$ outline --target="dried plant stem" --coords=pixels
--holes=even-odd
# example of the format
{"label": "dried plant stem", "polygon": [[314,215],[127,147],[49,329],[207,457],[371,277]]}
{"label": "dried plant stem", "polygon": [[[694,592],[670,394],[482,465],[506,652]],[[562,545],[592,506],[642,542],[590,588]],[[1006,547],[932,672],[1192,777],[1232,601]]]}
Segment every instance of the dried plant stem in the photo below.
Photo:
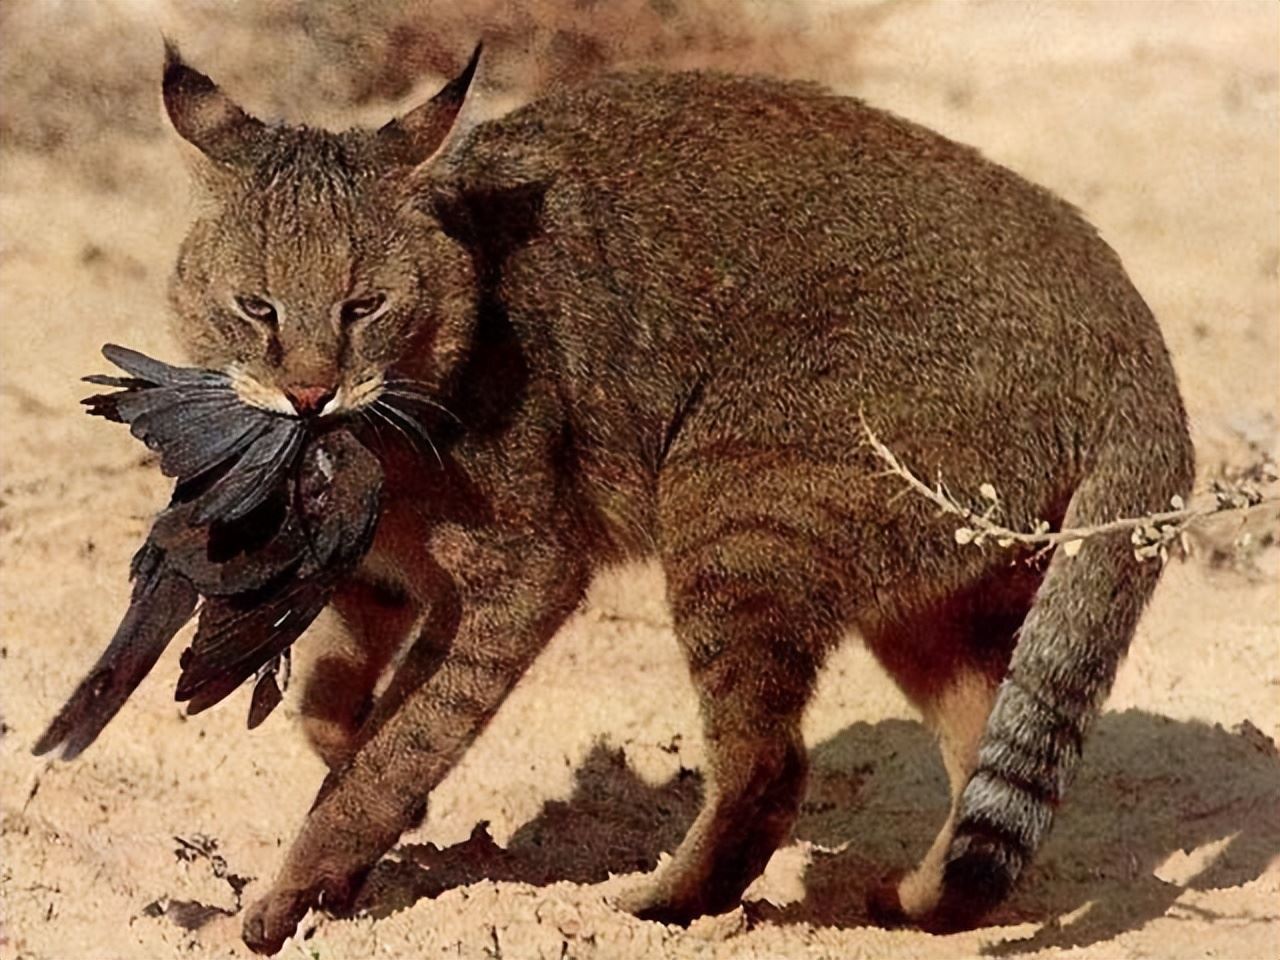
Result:
{"label": "dried plant stem", "polygon": [[[958,502],[940,481],[932,487],[915,475],[873,431],[864,417],[862,424],[867,443],[885,467],[884,474],[902,479],[908,489],[933,503],[942,514],[958,517],[965,524],[956,529],[956,542],[980,544],[990,539],[1005,547],[1019,545],[1039,547],[1038,554],[1064,544],[1069,555],[1074,554],[1086,539],[1129,529],[1138,559],[1167,556],[1166,545],[1179,540],[1186,529],[1210,517],[1243,516],[1254,510],[1280,506],[1280,494],[1262,495],[1253,483],[1216,484],[1213,491],[1197,497],[1198,503],[1185,507],[1177,497],[1169,510],[1133,517],[1123,517],[1095,525],[1051,529],[1045,521],[1038,522],[1036,530],[1019,530],[1003,525],[994,518],[1001,506],[998,496],[992,484],[984,483],[979,492],[988,505],[981,513]],[[1274,465],[1265,465],[1250,472],[1250,476],[1264,484],[1275,484]]]}

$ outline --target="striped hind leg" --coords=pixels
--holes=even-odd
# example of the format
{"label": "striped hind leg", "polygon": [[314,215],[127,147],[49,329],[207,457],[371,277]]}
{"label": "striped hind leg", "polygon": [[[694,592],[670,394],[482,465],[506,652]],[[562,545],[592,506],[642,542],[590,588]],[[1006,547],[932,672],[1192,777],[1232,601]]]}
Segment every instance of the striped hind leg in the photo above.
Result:
{"label": "striped hind leg", "polygon": [[937,698],[926,718],[937,735],[950,790],[950,807],[947,819],[919,865],[896,885],[897,906],[908,919],[923,918],[937,906],[941,896],[944,864],[954,835],[957,806],[964,788],[976,768],[978,748],[994,701],[996,686],[991,677],[980,671],[964,670]]}
{"label": "striped hind leg", "polygon": [[710,538],[693,553],[666,562],[677,637],[687,657],[702,711],[709,777],[705,805],[668,865],[623,899],[622,906],[644,919],[684,924],[700,915],[731,910],[791,830],[804,792],[808,763],[800,727],[801,714],[811,695],[821,655],[838,636],[829,601],[808,571],[804,548],[744,523],[742,528]]}
{"label": "striped hind leg", "polygon": [[998,688],[1021,625],[1041,579],[1038,570],[1017,567],[951,598],[947,603],[886,628],[865,634],[869,646],[918,709],[938,740],[950,793],[948,816],[921,862],[900,880],[873,889],[867,901],[872,919],[885,926],[920,922],[936,909],[942,897],[945,865],[954,838],[961,795],[978,765],[979,746],[986,730]]}

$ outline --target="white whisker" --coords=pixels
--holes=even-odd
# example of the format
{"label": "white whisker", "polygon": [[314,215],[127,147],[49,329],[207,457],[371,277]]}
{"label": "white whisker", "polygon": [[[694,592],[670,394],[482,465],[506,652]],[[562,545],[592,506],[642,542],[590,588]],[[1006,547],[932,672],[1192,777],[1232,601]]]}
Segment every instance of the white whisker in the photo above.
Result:
{"label": "white whisker", "polygon": [[384,400],[374,404],[373,409],[381,413],[389,422],[394,424],[389,415],[394,415],[397,420],[411,428],[415,434],[422,437],[430,447],[440,467],[444,467],[443,460],[437,448],[429,434],[420,423],[403,411]]}
{"label": "white whisker", "polygon": [[380,404],[376,403],[368,407],[368,412],[378,417],[392,428],[397,433],[404,438],[405,442],[412,448],[416,448],[417,446],[413,439],[404,429],[388,416]]}
{"label": "white whisker", "polygon": [[408,401],[421,403],[439,410],[448,416],[461,426],[462,422],[460,418],[445,406],[432,398],[422,393],[409,391],[393,384],[389,384],[383,387],[383,393],[401,398]]}

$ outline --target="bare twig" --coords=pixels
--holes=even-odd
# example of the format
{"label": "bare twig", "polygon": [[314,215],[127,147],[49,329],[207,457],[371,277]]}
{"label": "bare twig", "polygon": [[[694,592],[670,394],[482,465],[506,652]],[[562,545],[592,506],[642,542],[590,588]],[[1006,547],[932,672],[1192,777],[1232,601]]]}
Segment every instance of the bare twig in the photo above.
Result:
{"label": "bare twig", "polygon": [[1001,547],[1020,545],[1038,547],[1037,556],[1061,545],[1068,557],[1076,554],[1087,539],[1129,529],[1136,559],[1167,559],[1169,545],[1177,544],[1189,553],[1185,530],[1211,517],[1242,516],[1257,509],[1280,506],[1280,494],[1263,492],[1261,487],[1274,485],[1280,477],[1269,458],[1236,473],[1232,478],[1214,481],[1211,489],[1194,497],[1190,506],[1180,496],[1172,498],[1169,510],[1133,517],[1123,517],[1095,525],[1052,529],[1047,521],[1038,521],[1033,530],[1017,530],[995,520],[1002,506],[993,484],[983,482],[978,491],[986,506],[980,513],[955,500],[940,479],[933,487],[918,478],[878,437],[863,417],[862,424],[867,442],[886,469],[880,474],[899,477],[909,489],[937,506],[941,514],[953,516],[962,521],[953,534],[958,543],[981,545],[992,539]]}

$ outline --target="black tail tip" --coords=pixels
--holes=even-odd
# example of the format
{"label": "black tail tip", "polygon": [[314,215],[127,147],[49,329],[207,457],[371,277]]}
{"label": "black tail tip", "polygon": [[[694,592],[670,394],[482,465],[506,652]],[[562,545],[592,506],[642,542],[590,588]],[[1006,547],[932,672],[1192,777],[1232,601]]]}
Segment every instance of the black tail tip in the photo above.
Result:
{"label": "black tail tip", "polygon": [[935,933],[950,933],[974,928],[997,906],[1007,898],[1023,868],[1026,858],[1022,850],[1007,838],[982,832],[968,832],[961,829],[953,840],[943,874],[941,899],[921,927]]}

